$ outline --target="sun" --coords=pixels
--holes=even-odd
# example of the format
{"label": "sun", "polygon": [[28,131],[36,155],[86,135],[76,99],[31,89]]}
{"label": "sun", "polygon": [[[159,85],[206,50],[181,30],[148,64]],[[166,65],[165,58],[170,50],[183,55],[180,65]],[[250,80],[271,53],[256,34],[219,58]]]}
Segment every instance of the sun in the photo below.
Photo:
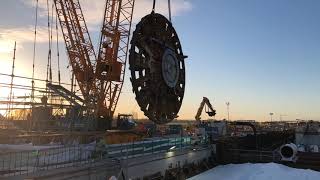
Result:
{"label": "sun", "polygon": [[8,53],[12,52],[14,47],[14,43],[13,41],[1,39],[0,44],[0,53]]}

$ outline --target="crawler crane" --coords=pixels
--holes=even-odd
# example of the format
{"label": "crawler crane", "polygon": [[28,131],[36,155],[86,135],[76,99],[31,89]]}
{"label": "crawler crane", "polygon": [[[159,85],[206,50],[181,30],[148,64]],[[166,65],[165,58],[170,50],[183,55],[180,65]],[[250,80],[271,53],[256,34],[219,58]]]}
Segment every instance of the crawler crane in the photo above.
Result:
{"label": "crawler crane", "polygon": [[57,14],[61,27],[70,63],[72,67],[73,73],[76,79],[84,99],[84,103],[87,108],[89,113],[93,114],[95,118],[99,120],[98,126],[104,128],[110,128],[111,120],[115,110],[123,84],[126,61],[133,11],[135,0],[106,0],[98,52],[94,50],[92,43],[80,4],[79,0],[54,0]]}

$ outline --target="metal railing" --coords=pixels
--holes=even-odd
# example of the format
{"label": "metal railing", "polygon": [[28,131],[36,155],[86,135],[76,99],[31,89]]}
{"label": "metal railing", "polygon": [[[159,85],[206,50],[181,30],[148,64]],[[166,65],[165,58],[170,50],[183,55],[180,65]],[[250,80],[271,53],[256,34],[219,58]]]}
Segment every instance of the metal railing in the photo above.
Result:
{"label": "metal railing", "polygon": [[43,171],[53,169],[75,166],[91,163],[96,161],[101,160],[102,156],[96,155],[94,150],[95,148],[92,144],[92,146],[77,145],[77,146],[62,147],[56,148],[28,151],[13,152],[5,153],[0,153],[0,175],[5,176],[12,176],[16,175],[27,174],[39,171]]}
{"label": "metal railing", "polygon": [[158,153],[172,151],[176,151],[189,148],[193,148],[195,144],[202,146],[207,146],[207,138],[202,137],[197,140],[194,140],[190,137],[177,137],[173,138],[150,139],[143,141],[121,144],[106,145],[101,143],[95,143],[83,145],[79,145],[64,147],[60,147],[45,149],[24,151],[14,152],[0,153],[0,176],[12,176],[35,173],[41,171],[46,171],[61,168],[70,167],[74,167],[87,165],[93,168],[95,163],[102,161],[127,159],[137,157]]}
{"label": "metal railing", "polygon": [[230,153],[231,161],[234,163],[254,162],[278,162],[279,160],[279,155],[277,152],[277,150],[272,151],[254,150],[236,149],[228,149],[228,150]]}

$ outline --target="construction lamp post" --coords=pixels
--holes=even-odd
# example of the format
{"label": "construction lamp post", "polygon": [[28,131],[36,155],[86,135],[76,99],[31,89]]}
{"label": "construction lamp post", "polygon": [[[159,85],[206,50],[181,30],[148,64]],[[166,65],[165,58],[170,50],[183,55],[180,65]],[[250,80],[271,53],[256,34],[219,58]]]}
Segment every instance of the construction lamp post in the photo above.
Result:
{"label": "construction lamp post", "polygon": [[271,121],[272,123],[272,116],[275,114],[273,113],[269,113]]}
{"label": "construction lamp post", "polygon": [[229,115],[229,108],[230,102],[226,102],[227,107],[227,111],[228,121],[230,120]]}

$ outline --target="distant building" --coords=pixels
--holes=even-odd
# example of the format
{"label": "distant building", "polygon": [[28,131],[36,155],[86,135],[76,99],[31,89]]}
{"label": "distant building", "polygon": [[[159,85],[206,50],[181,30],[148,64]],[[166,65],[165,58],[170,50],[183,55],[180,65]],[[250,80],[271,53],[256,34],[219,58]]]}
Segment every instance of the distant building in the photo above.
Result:
{"label": "distant building", "polygon": [[[299,145],[305,147],[305,151],[313,151],[312,149],[319,149],[320,145],[320,123],[318,122],[310,121],[312,122],[307,122],[306,124],[297,128],[295,134],[295,142],[299,147]],[[319,150],[315,150],[317,151]]]}

